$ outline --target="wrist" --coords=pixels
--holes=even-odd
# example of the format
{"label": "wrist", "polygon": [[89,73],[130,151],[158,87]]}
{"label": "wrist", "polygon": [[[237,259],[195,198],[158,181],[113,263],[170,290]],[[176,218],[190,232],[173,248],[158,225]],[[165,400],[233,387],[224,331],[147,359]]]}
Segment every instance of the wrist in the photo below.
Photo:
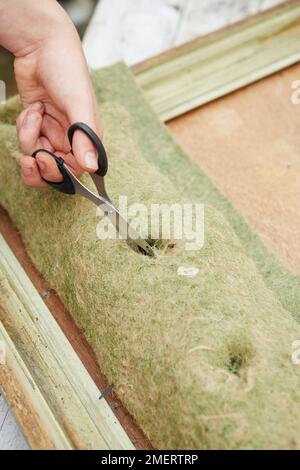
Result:
{"label": "wrist", "polygon": [[29,0],[0,0],[0,44],[9,50],[16,56],[21,56],[26,55],[39,48],[42,43],[57,32],[74,28],[70,19],[61,6],[54,0],[44,0],[40,2]]}

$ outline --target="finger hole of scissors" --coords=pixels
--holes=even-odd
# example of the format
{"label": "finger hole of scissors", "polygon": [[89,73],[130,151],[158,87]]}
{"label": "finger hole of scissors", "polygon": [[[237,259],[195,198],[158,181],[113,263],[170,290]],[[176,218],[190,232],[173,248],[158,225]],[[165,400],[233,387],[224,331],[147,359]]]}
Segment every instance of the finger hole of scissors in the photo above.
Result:
{"label": "finger hole of scissors", "polygon": [[59,182],[63,181],[63,176],[57,165],[55,160],[49,153],[44,151],[40,151],[36,156],[36,159],[39,169],[41,175],[45,180],[55,182]]}

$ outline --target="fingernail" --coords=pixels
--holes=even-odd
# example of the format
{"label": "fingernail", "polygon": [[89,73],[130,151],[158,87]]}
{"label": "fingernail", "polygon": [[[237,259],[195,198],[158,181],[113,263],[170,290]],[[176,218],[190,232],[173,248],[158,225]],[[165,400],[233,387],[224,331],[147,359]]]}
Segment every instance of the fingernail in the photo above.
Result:
{"label": "fingernail", "polygon": [[92,152],[86,152],[85,155],[85,165],[87,168],[94,169],[98,169],[98,163],[96,154]]}
{"label": "fingernail", "polygon": [[33,168],[29,167],[22,166],[21,169],[21,174],[26,177],[30,176],[32,173],[32,169]]}
{"label": "fingernail", "polygon": [[42,103],[40,102],[35,102],[31,107],[32,110],[40,110],[42,106]]}
{"label": "fingernail", "polygon": [[31,128],[35,127],[37,121],[37,117],[36,113],[28,113],[27,118],[26,116],[25,124],[26,128]]}

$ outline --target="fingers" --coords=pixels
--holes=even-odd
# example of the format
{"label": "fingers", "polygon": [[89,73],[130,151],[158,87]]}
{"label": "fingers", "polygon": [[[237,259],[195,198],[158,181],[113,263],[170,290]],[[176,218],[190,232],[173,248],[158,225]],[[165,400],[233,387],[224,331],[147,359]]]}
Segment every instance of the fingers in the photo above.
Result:
{"label": "fingers", "polygon": [[[45,152],[39,152],[36,157],[36,160],[41,176],[45,179],[52,182],[62,182],[62,176],[60,172],[54,159],[50,155]],[[82,172],[82,170],[75,158],[71,153],[65,154],[61,152],[55,152],[54,154],[59,157],[63,158],[64,161],[70,168],[75,175],[75,176],[79,177]]]}
{"label": "fingers", "polygon": [[[58,169],[54,159],[48,153],[40,151],[35,158],[28,156],[23,156],[20,161],[21,177],[26,185],[41,188],[47,188],[48,186],[43,179],[53,182],[61,182],[63,178],[59,170]],[[76,177],[80,177],[81,169],[78,163],[72,154],[63,154],[56,151],[55,155],[62,157],[67,165],[71,168]]]}
{"label": "fingers", "polygon": [[53,146],[46,137],[42,136],[41,138],[40,136],[40,145],[42,149],[45,149],[51,152],[54,152],[54,148]]}
{"label": "fingers", "polygon": [[23,181],[26,185],[35,187],[40,188],[45,188],[48,186],[47,185],[42,179],[36,162],[35,159],[29,156],[23,156],[20,161],[21,175]]}
{"label": "fingers", "polygon": [[[54,151],[53,145],[46,136],[41,136],[43,124],[43,117],[45,120],[44,107],[41,103],[34,103],[23,111],[18,118],[17,123],[19,142],[21,148],[25,155],[29,155],[39,148],[43,148],[52,152]],[[24,157],[21,161],[21,174],[24,182],[30,186],[43,187],[47,187],[46,183],[40,177],[55,182],[61,181],[62,177],[53,158],[46,153],[41,152],[37,156],[36,160],[30,157]],[[51,128],[51,137],[55,137],[56,127],[53,131],[53,122]],[[59,124],[57,123],[59,130],[62,134]],[[62,137],[58,135],[56,141]]]}
{"label": "fingers", "polygon": [[50,155],[45,152],[39,152],[36,157],[37,166],[41,176],[45,179],[52,182],[59,182],[63,179],[61,174],[54,159]]}
{"label": "fingers", "polygon": [[63,158],[65,162],[70,168],[75,175],[75,176],[79,177],[81,175],[82,171],[82,169],[79,164],[77,160],[72,153],[63,154],[59,152],[57,152],[55,154]]}
{"label": "fingers", "polygon": [[23,124],[25,116],[27,115],[29,111],[36,111],[43,115],[44,111],[44,107],[43,103],[39,102],[36,102],[34,103],[22,111],[18,117],[16,123],[17,130],[19,131],[21,127]]}
{"label": "fingers", "polygon": [[[21,174],[23,180],[26,185],[41,188],[47,188],[47,185],[43,179],[54,182],[58,182],[62,181],[62,176],[53,158],[45,152],[39,152],[35,159],[29,156],[37,149],[43,148],[61,156],[76,175],[79,176],[85,170],[92,173],[98,169],[98,156],[93,144],[87,136],[79,130],[75,132],[72,144],[73,150],[73,155],[70,151],[70,146],[67,136],[68,123],[80,122],[84,122],[92,128],[101,139],[103,134],[102,126],[98,114],[93,89],[85,95],[83,103],[79,103],[79,100],[73,100],[68,109],[65,109],[65,118],[58,121],[52,114],[48,114],[48,111],[42,103],[38,102],[31,105],[24,110],[17,119],[17,127],[20,146],[25,156],[20,160]],[[56,152],[57,149],[63,153]]]}
{"label": "fingers", "polygon": [[44,179],[53,182],[61,182],[63,178],[59,170],[58,169],[54,159],[51,156],[44,152],[39,152],[35,158],[28,156],[23,156],[20,161],[21,176],[23,180],[26,185],[35,187],[40,188],[47,188],[48,186],[46,182],[42,180]]}
{"label": "fingers", "polygon": [[73,153],[77,160],[80,166],[87,171],[93,173],[98,169],[98,158],[97,153],[94,146],[88,137],[81,131],[77,130],[74,135],[72,145]]}
{"label": "fingers", "polygon": [[28,155],[32,154],[35,149],[36,151],[39,141],[40,134],[42,123],[42,116],[41,109],[35,109],[35,104],[34,104],[20,114],[17,123],[19,143],[22,150],[24,154]]}
{"label": "fingers", "polygon": [[[79,97],[68,104],[68,102],[66,111],[68,115],[70,123],[72,124],[76,122],[83,122],[90,126],[101,140],[103,136],[103,130],[97,108],[96,100],[92,88],[87,90],[81,103]],[[82,169],[91,173],[95,172],[98,168],[98,156],[95,147],[87,136],[82,131],[78,130],[74,133],[72,145],[73,153],[80,166]]]}
{"label": "fingers", "polygon": [[51,115],[45,114],[43,118],[42,126],[41,127],[41,131],[42,135],[46,137],[51,143],[54,148],[58,150],[58,149],[64,153],[70,152],[70,145],[68,140],[67,133],[68,125],[65,126],[65,128],[53,117]]}

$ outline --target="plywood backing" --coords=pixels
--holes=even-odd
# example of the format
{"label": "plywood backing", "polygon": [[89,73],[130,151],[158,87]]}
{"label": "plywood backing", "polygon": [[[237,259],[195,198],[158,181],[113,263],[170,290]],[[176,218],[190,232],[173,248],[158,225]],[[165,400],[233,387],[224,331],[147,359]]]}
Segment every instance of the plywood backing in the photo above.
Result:
{"label": "plywood backing", "polygon": [[204,106],[177,118],[167,124],[177,141],[185,150],[206,172],[219,188],[243,214],[249,223],[260,235],[264,241],[286,264],[296,271],[300,271],[299,231],[300,223],[300,105],[293,104],[291,98],[293,91],[291,87],[293,82],[300,78],[300,65],[298,64],[257,83]]}

